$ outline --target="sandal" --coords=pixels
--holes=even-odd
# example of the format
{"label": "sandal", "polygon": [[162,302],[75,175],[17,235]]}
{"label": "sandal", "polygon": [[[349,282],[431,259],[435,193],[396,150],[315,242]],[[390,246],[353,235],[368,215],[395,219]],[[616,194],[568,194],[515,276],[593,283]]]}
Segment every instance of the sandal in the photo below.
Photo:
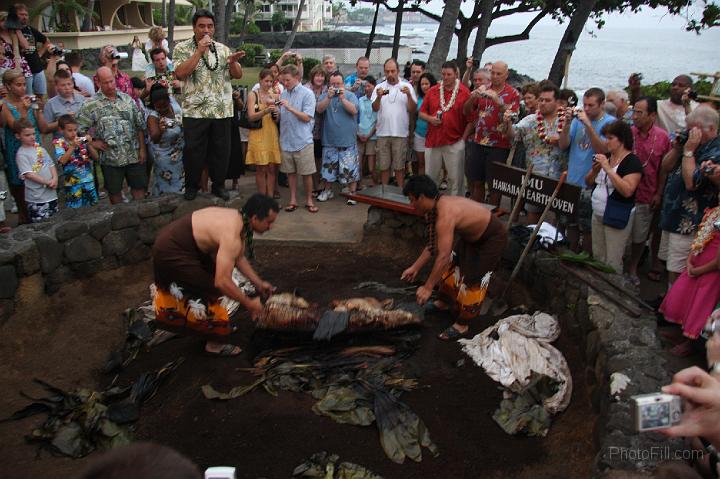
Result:
{"label": "sandal", "polygon": [[441,333],[438,335],[438,339],[446,341],[455,341],[461,338],[467,337],[469,334],[469,329],[465,332],[461,332],[456,329],[451,325]]}
{"label": "sandal", "polygon": [[311,213],[316,213],[320,210],[314,205],[305,205],[305,208]]}
{"label": "sandal", "polygon": [[658,282],[662,279],[661,278],[662,271],[655,270],[651,270],[647,272],[647,278],[652,281],[654,282]]}
{"label": "sandal", "polygon": [[292,212],[296,210],[298,206],[295,204],[288,204],[284,209],[284,211],[288,212]]}
{"label": "sandal", "polygon": [[231,357],[238,356],[242,351],[241,347],[231,344],[224,344],[217,352],[209,351],[205,348],[205,353],[211,356],[227,357]]}

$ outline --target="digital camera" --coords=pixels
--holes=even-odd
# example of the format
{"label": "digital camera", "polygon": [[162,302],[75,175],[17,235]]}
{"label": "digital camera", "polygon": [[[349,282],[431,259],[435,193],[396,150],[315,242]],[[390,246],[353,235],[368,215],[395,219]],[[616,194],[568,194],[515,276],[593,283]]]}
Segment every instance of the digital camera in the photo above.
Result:
{"label": "digital camera", "polygon": [[275,100],[274,103],[275,106],[281,106],[282,102],[281,100]]}
{"label": "digital camera", "polygon": [[163,118],[163,122],[166,126],[168,128],[173,128],[177,123],[175,119],[167,118]]}
{"label": "digital camera", "polygon": [[61,48],[57,46],[53,45],[49,50],[49,54],[53,56],[58,56],[60,57],[72,52],[72,50],[68,49]]}
{"label": "digital camera", "polygon": [[79,140],[81,144],[87,144],[88,142],[88,138],[83,136],[84,137],[79,137]]}
{"label": "digital camera", "polygon": [[509,115],[509,117],[512,123],[516,123],[519,119],[519,113],[515,112],[511,112]]}
{"label": "digital camera", "polygon": [[685,145],[689,138],[689,131],[688,129],[677,132],[676,137],[675,137],[679,145]]}
{"label": "digital camera", "polygon": [[641,432],[650,431],[668,428],[680,422],[682,418],[682,401],[680,397],[675,395],[660,393],[651,393],[631,397],[632,406],[631,411],[634,428],[637,432]]}
{"label": "digital camera", "polygon": [[436,116],[436,118],[440,120],[441,118],[442,120],[442,113],[443,115],[442,111],[437,111]]}

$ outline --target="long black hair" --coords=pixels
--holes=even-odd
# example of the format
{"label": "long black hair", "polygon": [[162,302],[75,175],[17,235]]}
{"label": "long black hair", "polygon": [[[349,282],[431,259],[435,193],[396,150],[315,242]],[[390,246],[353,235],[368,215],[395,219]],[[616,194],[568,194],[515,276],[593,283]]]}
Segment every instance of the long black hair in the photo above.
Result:
{"label": "long black hair", "polygon": [[423,78],[427,78],[429,82],[431,87],[437,84],[437,81],[433,74],[429,72],[424,72],[419,78],[416,87],[417,98],[423,98],[424,95],[420,86]]}

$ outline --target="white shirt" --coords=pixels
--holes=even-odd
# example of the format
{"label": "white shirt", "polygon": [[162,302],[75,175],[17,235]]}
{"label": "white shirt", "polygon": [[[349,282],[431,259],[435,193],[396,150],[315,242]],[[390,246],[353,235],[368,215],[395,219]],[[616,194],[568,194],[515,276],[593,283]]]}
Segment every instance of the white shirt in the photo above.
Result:
{"label": "white shirt", "polygon": [[409,114],[407,110],[408,99],[406,94],[401,91],[402,86],[409,87],[413,101],[417,101],[415,90],[408,82],[401,80],[397,84],[392,85],[385,81],[378,84],[371,97],[371,101],[374,102],[377,96],[377,90],[380,88],[390,92],[382,97],[380,107],[377,113],[376,135],[379,137],[408,137],[409,133]]}
{"label": "white shirt", "polygon": [[92,80],[83,74],[79,72],[74,72],[76,73],[72,73],[73,78],[77,87],[84,89],[92,95],[95,91],[94,85]]}
{"label": "white shirt", "polygon": [[[684,130],[686,127],[686,115],[684,105],[677,105],[671,102],[670,99],[665,99],[657,102],[657,122],[660,127],[664,129],[674,138],[674,135],[677,130]],[[698,102],[692,101],[690,103],[690,109],[693,110],[698,106]]]}

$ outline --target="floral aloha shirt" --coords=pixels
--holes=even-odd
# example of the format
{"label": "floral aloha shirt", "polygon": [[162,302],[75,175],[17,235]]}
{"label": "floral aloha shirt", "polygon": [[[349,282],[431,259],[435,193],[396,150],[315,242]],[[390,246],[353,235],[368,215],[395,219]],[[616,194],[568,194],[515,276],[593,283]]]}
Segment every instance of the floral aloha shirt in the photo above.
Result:
{"label": "floral aloha shirt", "polygon": [[[669,174],[664,192],[660,226],[664,231],[685,235],[694,234],[703,217],[705,210],[718,205],[718,189],[696,170],[694,181],[696,187],[695,191],[688,191],[685,186],[681,171],[681,158],[675,169]],[[697,167],[704,161],[712,159],[716,163],[720,163],[720,135],[714,139],[698,148],[694,154]]]}
{"label": "floral aloha shirt", "polygon": [[84,133],[94,127],[93,138],[101,140],[108,144],[108,148],[104,152],[100,152],[100,163],[107,166],[120,167],[135,164],[139,162],[138,154],[139,150],[138,133],[146,128],[144,117],[132,98],[125,93],[117,92],[117,97],[112,101],[99,90],[93,98],[86,101],[81,107],[77,115],[77,119],[80,130]]}
{"label": "floral aloha shirt", "polygon": [[[209,50],[204,57],[205,61],[201,60],[193,72],[184,80],[182,108],[184,117],[200,119],[216,119],[231,118],[233,114],[232,87],[230,81],[229,65],[227,59],[231,52],[229,48],[221,43],[215,42],[217,54],[217,69],[211,70],[206,66],[206,62],[211,67],[216,66],[216,56]],[[180,64],[189,59],[196,49],[193,37],[185,41],[178,43],[173,52],[173,60],[177,71]]]}
{"label": "floral aloha shirt", "polygon": [[[558,179],[567,166],[566,156],[562,151],[557,144],[551,145],[540,139],[537,129],[538,125],[537,114],[531,114],[526,116],[519,122],[513,126],[516,136],[521,139],[526,149],[526,166],[534,165],[533,173]],[[556,116],[551,123],[545,122],[546,132],[547,137],[553,137],[558,135],[557,129],[558,121]]]}

